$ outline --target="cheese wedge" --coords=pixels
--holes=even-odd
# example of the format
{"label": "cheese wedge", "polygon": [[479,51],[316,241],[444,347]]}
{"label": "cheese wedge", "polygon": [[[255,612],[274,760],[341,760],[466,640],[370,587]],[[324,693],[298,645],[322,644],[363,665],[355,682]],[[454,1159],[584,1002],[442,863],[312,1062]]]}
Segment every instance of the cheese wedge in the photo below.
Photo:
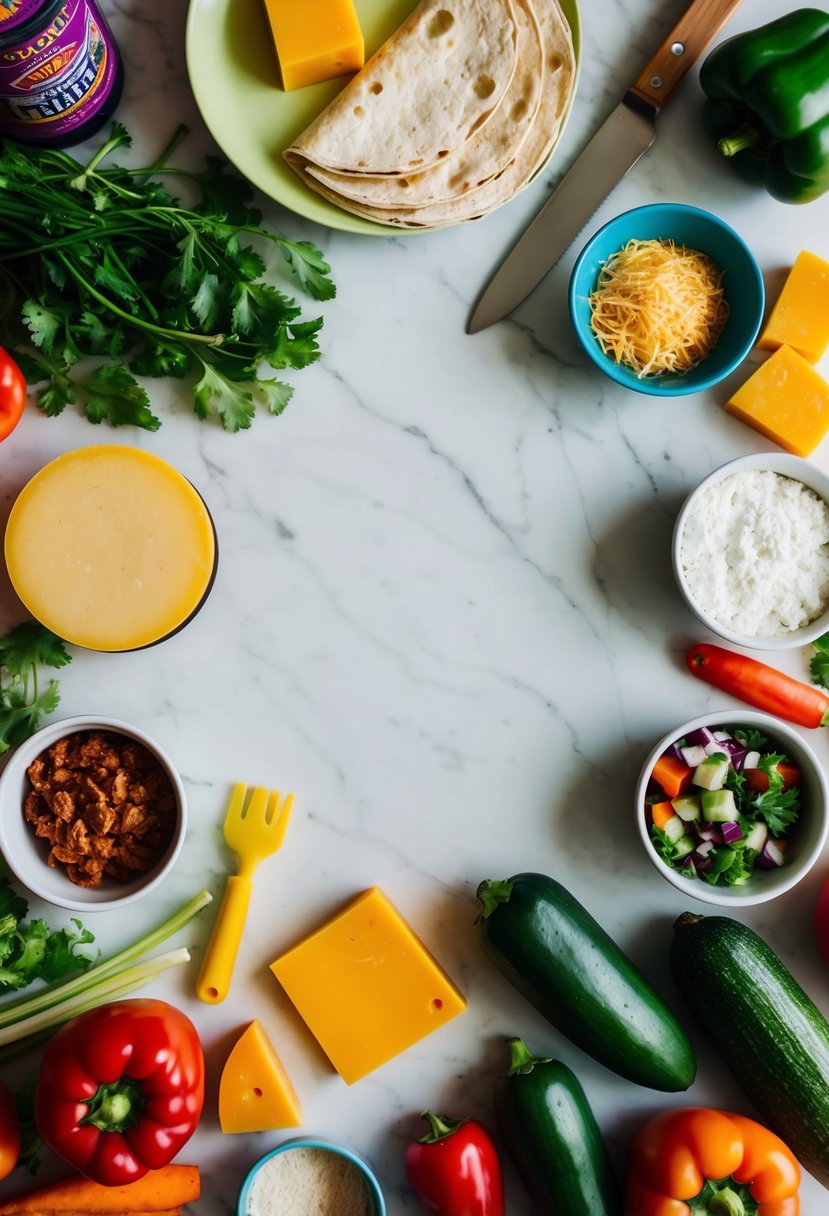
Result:
{"label": "cheese wedge", "polygon": [[11,510],[5,534],[5,555],[9,576],[17,595],[34,618],[68,642],[94,650],[113,652],[135,649],[155,643],[176,631],[197,611],[211,587],[216,565],[216,540],[210,515],[198,492],[175,468],[151,453],[131,447],[103,444],[67,452],[40,470],[21,491]]}
{"label": "cheese wedge", "polygon": [[354,899],[345,909],[276,960],[270,967],[338,1072],[350,1085],[464,1011],[466,1000],[385,895],[375,886]]}
{"label": "cheese wedge", "polygon": [[302,1112],[300,1102],[277,1054],[257,1019],[250,1023],[232,1048],[221,1075],[219,1093],[219,1121],[223,1133],[247,1133],[301,1126]]}
{"label": "cheese wedge", "polygon": [[829,262],[804,249],[799,253],[770,315],[758,343],[762,349],[773,350],[787,344],[811,363],[818,362],[829,346]]}
{"label": "cheese wedge", "polygon": [[772,354],[734,394],[725,407],[728,411],[791,453],[804,457],[809,455],[824,438],[829,430],[829,385],[803,357],[785,344]]}
{"label": "cheese wedge", "polygon": [[264,0],[279,65],[283,88],[288,91],[358,71],[364,64],[365,52],[363,35],[353,0]]}

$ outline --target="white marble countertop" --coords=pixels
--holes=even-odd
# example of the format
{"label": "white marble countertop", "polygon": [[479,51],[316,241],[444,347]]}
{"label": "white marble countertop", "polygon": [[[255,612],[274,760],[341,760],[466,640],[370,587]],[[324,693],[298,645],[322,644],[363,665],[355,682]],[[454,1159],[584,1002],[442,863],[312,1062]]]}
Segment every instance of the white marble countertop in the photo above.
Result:
{"label": "white marble countertop", "polygon": [[[233,436],[192,416],[188,394],[178,383],[150,385],[163,426],[155,435],[95,429],[69,410],[56,421],[32,409],[1,451],[2,520],[27,477],[64,450],[105,440],[143,446],[173,462],[204,493],[218,528],[221,564],[210,600],[189,628],[155,649],[115,657],[78,651],[61,675],[62,715],[98,713],[133,721],[163,743],[183,774],[191,809],[190,838],[173,875],[128,917],[96,916],[92,925],[102,946],[124,945],[206,884],[219,896],[232,862],[219,834],[230,783],[239,780],[295,791],[297,808],[284,849],[261,869],[229,999],[217,1008],[200,1005],[192,991],[211,913],[179,938],[193,947],[194,963],[151,989],[187,1010],[203,1037],[210,1075],[205,1119],[182,1157],[203,1167],[205,1216],[230,1213],[247,1166],[291,1133],[222,1137],[216,1118],[217,1077],[233,1036],[254,1015],[262,1020],[300,1094],[307,1132],[346,1145],[373,1163],[393,1216],[421,1210],[406,1183],[401,1158],[425,1108],[477,1117],[493,1129],[492,1092],[510,1034],[571,1064],[582,1081],[621,1173],[632,1134],[649,1113],[680,1102],[752,1109],[686,1014],[667,970],[672,918],[685,909],[706,910],[662,880],[644,855],[632,819],[637,771],[652,744],[671,727],[709,709],[736,706],[683,672],[683,648],[705,635],[680,600],[670,572],[669,539],[679,503],[700,478],[731,457],[773,446],[723,412],[730,384],[673,402],[627,392],[599,375],[579,350],[566,317],[566,291],[574,247],[512,318],[471,339],[463,333],[468,310],[486,278],[684,7],[680,0],[581,0],[584,41],[581,77],[569,124],[547,172],[522,195],[483,223],[417,237],[378,239],[327,231],[261,199],[269,227],[318,243],[331,263],[339,297],[307,314],[325,316],[320,363],[294,376],[295,398],[281,419],[259,415],[250,431]],[[536,869],[563,880],[634,959],[688,1026],[698,1052],[699,1076],[691,1090],[676,1097],[633,1087],[577,1051],[519,996],[482,957],[474,926],[478,882]],[[372,883],[383,888],[469,998],[468,1012],[351,1088],[335,1074],[266,968],[271,958]],[[829,197],[802,209],[779,204],[720,170],[699,126],[700,89],[694,71],[661,116],[656,145],[607,200],[586,231],[638,202],[680,199],[718,212],[749,241],[773,290],[802,246],[829,256]],[[136,158],[159,151],[179,120],[192,129],[180,157],[196,164],[214,148],[192,100],[184,65],[184,4],[111,0],[105,6],[127,61],[126,91],[118,115],[134,133]],[[810,916],[828,858],[790,894],[738,915],[765,936],[828,1014],[829,980],[812,939]],[[730,21],[728,33],[760,24],[792,8],[783,0],[751,0]],[[525,1190],[505,1158],[508,1209],[515,1216],[532,1211]],[[803,1188],[803,1216],[825,1213],[826,1191],[807,1176]],[[24,616],[2,573],[0,611],[4,627]],[[778,665],[805,677],[806,652],[791,652]],[[809,736],[824,761],[828,743]],[[829,468],[826,445],[813,458]]]}

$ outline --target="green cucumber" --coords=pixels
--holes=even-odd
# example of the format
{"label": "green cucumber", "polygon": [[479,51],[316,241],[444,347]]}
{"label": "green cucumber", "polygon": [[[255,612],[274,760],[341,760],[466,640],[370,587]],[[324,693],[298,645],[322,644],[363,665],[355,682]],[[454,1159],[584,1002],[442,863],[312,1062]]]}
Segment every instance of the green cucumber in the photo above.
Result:
{"label": "green cucumber", "polygon": [[693,1082],[696,1069],[692,1047],[683,1029],[651,985],[591,915],[560,883],[540,873],[524,873],[502,881],[486,880],[479,885],[477,895],[484,907],[478,919],[482,947],[496,966],[557,1029],[589,1055],[619,1075],[638,1084],[667,1092],[686,1090]]}
{"label": "green cucumber", "polygon": [[581,1084],[572,1070],[559,1060],[533,1056],[520,1038],[509,1039],[511,1057],[510,1068],[496,1083],[494,1106],[499,1129],[518,1171],[537,1202],[538,1210],[558,1216],[621,1216],[622,1204],[621,1195],[602,1135]]}
{"label": "green cucumber", "polygon": [[768,944],[748,926],[725,916],[700,916],[686,912],[677,919],[671,954],[672,971],[684,999],[767,1124],[787,1144],[800,1161],[824,1186],[829,1187],[829,1023]]}

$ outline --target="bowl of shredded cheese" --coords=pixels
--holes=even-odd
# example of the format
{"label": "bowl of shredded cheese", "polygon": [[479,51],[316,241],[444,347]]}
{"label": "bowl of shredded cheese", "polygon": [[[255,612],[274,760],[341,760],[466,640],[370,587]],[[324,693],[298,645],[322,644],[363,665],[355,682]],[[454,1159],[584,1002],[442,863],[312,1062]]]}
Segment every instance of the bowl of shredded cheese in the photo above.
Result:
{"label": "bowl of shredded cheese", "polygon": [[577,335],[588,356],[609,378],[637,392],[660,396],[676,396],[702,391],[719,382],[737,368],[753,346],[762,322],[765,299],[763,278],[755,258],[741,237],[719,217],[688,204],[660,203],[635,208],[610,220],[591,237],[574,264],[569,291],[570,314]]}

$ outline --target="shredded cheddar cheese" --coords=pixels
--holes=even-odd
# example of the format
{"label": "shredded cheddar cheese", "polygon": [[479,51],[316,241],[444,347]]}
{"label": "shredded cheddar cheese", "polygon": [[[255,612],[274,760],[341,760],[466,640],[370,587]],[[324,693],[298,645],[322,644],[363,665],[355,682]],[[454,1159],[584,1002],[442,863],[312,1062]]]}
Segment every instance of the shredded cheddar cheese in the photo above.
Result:
{"label": "shredded cheddar cheese", "polygon": [[671,241],[634,239],[606,260],[600,271],[597,286],[590,297],[591,325],[604,353],[635,370],[637,378],[668,373],[682,374],[697,366],[717,342],[730,311],[721,287],[722,273],[709,256]]}

